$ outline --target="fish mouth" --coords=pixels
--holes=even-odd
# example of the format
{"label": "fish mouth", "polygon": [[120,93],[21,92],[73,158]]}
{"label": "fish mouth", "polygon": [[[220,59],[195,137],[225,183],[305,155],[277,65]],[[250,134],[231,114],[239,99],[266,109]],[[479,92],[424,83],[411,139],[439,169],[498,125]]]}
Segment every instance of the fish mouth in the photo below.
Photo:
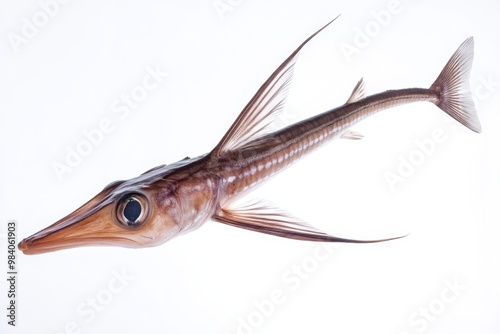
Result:
{"label": "fish mouth", "polygon": [[18,247],[25,255],[32,255],[46,253],[66,249],[84,246],[103,246],[105,245],[114,246],[122,244],[126,247],[129,243],[130,239],[115,237],[109,237],[102,239],[91,237],[86,238],[84,237],[78,238],[76,237],[72,238],[60,239],[56,242],[50,241],[44,241],[34,235],[25,239],[19,243]]}
{"label": "fish mouth", "polygon": [[137,243],[131,236],[127,235],[127,231],[120,227],[114,220],[115,208],[113,204],[98,197],[93,199],[72,213],[44,229],[22,240],[18,245],[18,249],[27,255],[45,253],[65,249],[84,246],[103,246],[107,245],[129,247],[137,247]]}

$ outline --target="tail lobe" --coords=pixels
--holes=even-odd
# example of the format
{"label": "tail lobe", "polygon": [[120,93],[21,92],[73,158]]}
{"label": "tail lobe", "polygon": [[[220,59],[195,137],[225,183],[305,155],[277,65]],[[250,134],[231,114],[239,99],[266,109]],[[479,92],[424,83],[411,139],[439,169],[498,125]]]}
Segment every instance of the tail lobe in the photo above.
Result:
{"label": "tail lobe", "polygon": [[469,80],[474,51],[474,42],[473,37],[470,37],[463,42],[450,59],[430,89],[439,93],[439,99],[436,105],[456,120],[468,128],[477,133],[481,132],[481,127],[469,87]]}

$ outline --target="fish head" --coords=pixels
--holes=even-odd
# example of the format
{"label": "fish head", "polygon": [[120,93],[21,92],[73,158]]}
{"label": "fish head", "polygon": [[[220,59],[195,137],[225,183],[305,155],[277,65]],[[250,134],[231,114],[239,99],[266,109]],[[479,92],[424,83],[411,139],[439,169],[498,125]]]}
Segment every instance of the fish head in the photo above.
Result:
{"label": "fish head", "polygon": [[19,243],[18,248],[26,254],[37,254],[83,246],[107,245],[134,248],[150,247],[161,244],[179,234],[181,230],[182,212],[179,207],[178,198],[175,193],[175,185],[153,175],[153,177],[140,177],[126,181],[118,181],[109,185],[84,205],[55,223],[23,240]]}

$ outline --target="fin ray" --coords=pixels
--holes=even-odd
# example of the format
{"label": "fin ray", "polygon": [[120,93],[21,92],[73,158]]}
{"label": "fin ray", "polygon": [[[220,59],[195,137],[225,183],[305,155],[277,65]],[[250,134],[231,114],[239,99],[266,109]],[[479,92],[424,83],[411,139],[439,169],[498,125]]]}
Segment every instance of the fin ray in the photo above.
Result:
{"label": "fin ray", "polygon": [[343,139],[359,140],[363,138],[364,136],[361,134],[357,132],[350,130],[348,130],[342,134],[340,138]]}
{"label": "fin ray", "polygon": [[294,66],[299,52],[310,40],[334,21],[338,16],[329,22],[306,39],[273,73],[263,84],[242,111],[221,140],[212,151],[211,154],[218,156],[223,152],[241,147],[253,140],[263,135],[268,127],[276,117],[278,113],[282,111],[293,74]]}
{"label": "fin ray", "polygon": [[212,218],[217,221],[229,225],[258,232],[287,238],[312,241],[333,242],[358,243],[374,243],[392,240],[404,237],[405,236],[384,239],[372,240],[359,240],[336,237],[328,234],[312,226],[307,223],[288,214],[282,210],[273,207],[259,202],[254,202],[245,206],[235,209],[227,209],[223,208]]}
{"label": "fin ray", "polygon": [[346,103],[347,104],[358,101],[362,99],[366,96],[366,92],[365,85],[363,79],[364,78],[361,78],[356,85],[353,90],[349,98]]}
{"label": "fin ray", "polygon": [[470,91],[469,84],[469,80],[474,52],[474,42],[473,37],[470,37],[464,41],[452,56],[445,66],[433,85],[429,88],[439,93],[440,97],[436,105],[456,120],[473,131],[478,133],[481,132],[481,126]]}

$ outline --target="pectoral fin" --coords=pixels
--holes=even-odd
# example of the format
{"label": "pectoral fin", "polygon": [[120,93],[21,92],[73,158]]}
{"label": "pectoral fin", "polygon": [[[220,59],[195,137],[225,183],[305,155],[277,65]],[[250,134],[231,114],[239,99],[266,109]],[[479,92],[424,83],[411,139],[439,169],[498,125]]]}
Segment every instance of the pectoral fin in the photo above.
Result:
{"label": "pectoral fin", "polygon": [[393,240],[404,236],[385,239],[371,240],[359,240],[336,237],[328,234],[292,216],[281,210],[259,202],[254,203],[235,209],[222,208],[217,214],[212,217],[216,221],[233,226],[250,230],[282,237],[301,240],[331,242],[360,243],[372,243]]}

